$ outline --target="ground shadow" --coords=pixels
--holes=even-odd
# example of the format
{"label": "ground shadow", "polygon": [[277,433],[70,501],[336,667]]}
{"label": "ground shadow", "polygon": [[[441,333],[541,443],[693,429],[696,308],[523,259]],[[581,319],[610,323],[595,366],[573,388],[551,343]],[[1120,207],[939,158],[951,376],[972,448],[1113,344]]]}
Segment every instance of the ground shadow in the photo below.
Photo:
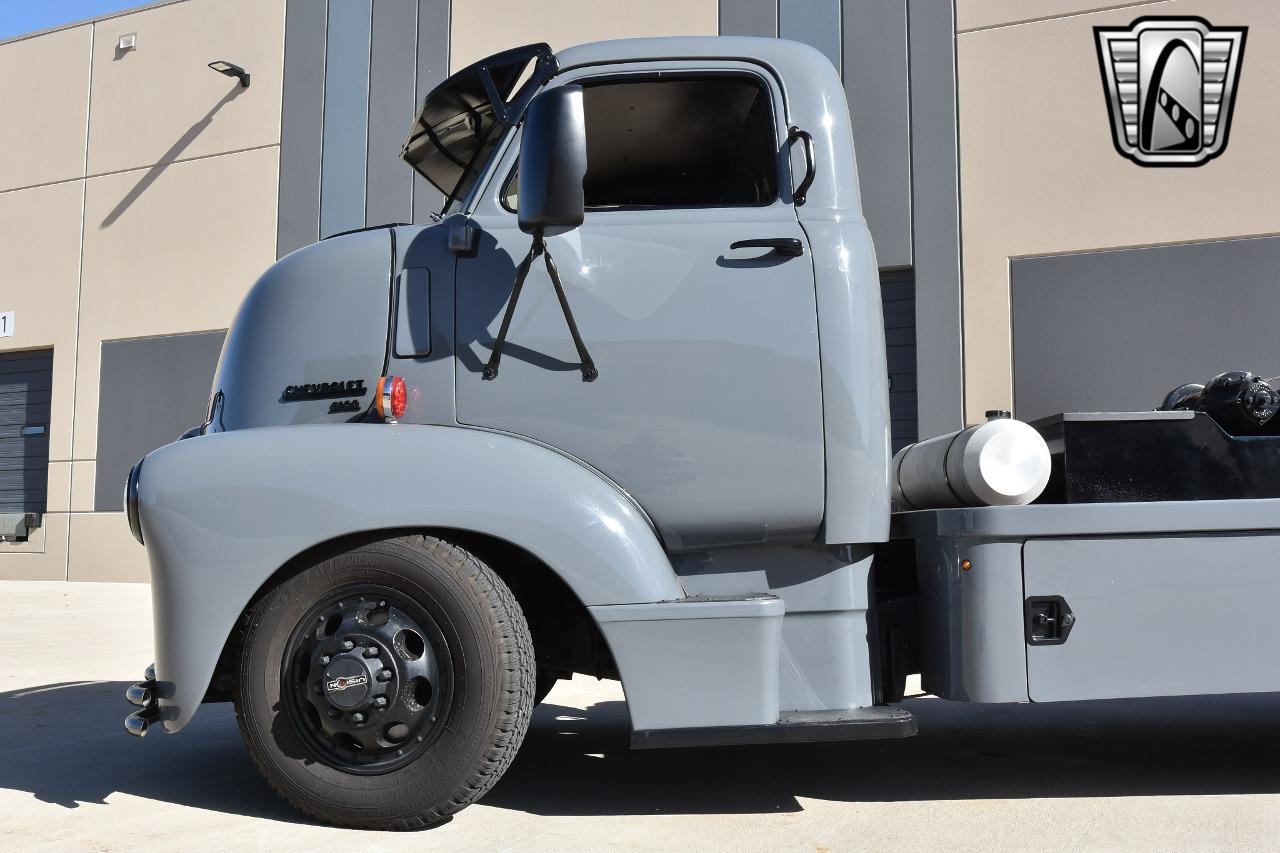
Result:
{"label": "ground shadow", "polygon": [[0,693],[0,788],[28,791],[39,800],[72,809],[87,803],[103,804],[116,792],[158,801],[235,814],[289,821],[302,820],[268,788],[252,764],[240,740],[230,704],[207,705],[180,737],[155,732],[140,740],[124,733],[123,718],[131,710],[123,698],[128,682],[65,682]]}
{"label": "ground shadow", "polygon": [[544,706],[513,767],[483,802],[489,805],[548,815],[751,813],[802,810],[797,797],[852,803],[905,801],[1280,793],[1280,725],[1280,695],[1254,695],[1027,705],[976,706],[925,698],[906,702],[918,719],[920,735],[910,739],[816,744],[640,751],[628,750],[628,722],[623,702],[602,703],[584,711]]}
{"label": "ground shadow", "polygon": [[[505,777],[484,799],[484,805],[546,815],[757,813],[801,810],[800,797],[852,803],[906,801],[1279,793],[1280,695],[1254,695],[1024,706],[971,706],[928,699],[907,702],[919,721],[921,734],[913,739],[825,744],[641,751],[628,750],[629,721],[623,701],[602,702],[584,710],[549,704],[538,707],[523,749]],[[124,682],[81,682],[0,693],[0,788],[28,791],[40,800],[73,809],[83,803],[104,803],[113,792],[232,814],[291,821],[300,819],[260,780],[240,741],[229,705],[206,706],[181,736],[154,733],[140,742],[122,733]]]}

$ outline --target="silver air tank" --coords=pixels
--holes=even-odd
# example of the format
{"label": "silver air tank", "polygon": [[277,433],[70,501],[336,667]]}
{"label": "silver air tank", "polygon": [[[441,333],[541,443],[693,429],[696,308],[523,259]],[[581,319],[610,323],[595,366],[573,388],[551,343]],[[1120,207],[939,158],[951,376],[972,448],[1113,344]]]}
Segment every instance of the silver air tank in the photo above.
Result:
{"label": "silver air tank", "polygon": [[1027,505],[1042,493],[1050,477],[1050,451],[1042,436],[1028,424],[1012,419],[1007,412],[990,411],[986,423],[907,446],[896,454],[892,462],[894,506],[896,511],[972,506]]}

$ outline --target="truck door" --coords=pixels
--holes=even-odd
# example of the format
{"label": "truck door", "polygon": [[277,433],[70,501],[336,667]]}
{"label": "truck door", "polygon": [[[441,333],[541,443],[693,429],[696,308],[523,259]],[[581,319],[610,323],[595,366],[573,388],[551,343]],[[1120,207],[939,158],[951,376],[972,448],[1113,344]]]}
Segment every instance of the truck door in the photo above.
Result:
{"label": "truck door", "polygon": [[[516,433],[562,449],[600,470],[632,494],[651,516],[671,549],[813,539],[823,518],[824,460],[817,324],[811,251],[792,205],[783,103],[774,81],[748,63],[710,62],[671,70],[655,62],[579,71],[556,81],[583,84],[588,152],[585,223],[578,229],[546,240],[582,335],[600,373],[597,380],[585,383],[561,307],[541,262],[532,267],[510,329],[499,375],[492,382],[481,379],[519,263],[531,242],[518,228],[516,214],[517,137],[472,206],[472,220],[479,232],[475,255],[458,259],[456,299],[456,392],[459,421]],[[738,241],[761,241],[756,247],[730,248]]]}

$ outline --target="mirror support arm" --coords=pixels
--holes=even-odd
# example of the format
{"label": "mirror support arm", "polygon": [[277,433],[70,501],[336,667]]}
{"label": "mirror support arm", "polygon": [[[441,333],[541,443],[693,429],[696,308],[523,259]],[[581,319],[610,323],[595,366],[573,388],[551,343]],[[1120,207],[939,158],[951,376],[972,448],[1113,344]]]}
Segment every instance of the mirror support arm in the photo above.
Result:
{"label": "mirror support arm", "polygon": [[535,258],[541,255],[555,290],[573,341],[579,356],[583,382],[593,382],[598,376],[598,371],[580,334],[556,267],[546,246],[541,229],[533,234],[531,247],[517,269],[513,288],[489,359],[482,374],[483,380],[494,380],[497,376],[502,354],[516,306],[529,270]]}

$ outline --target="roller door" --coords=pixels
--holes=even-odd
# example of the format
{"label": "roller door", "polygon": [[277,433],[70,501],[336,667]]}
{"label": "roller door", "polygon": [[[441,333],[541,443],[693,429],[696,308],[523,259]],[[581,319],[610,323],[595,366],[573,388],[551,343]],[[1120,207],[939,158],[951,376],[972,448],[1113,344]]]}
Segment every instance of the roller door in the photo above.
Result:
{"label": "roller door", "polygon": [[0,513],[44,513],[47,504],[50,406],[52,369],[52,349],[4,353],[0,353]]}

